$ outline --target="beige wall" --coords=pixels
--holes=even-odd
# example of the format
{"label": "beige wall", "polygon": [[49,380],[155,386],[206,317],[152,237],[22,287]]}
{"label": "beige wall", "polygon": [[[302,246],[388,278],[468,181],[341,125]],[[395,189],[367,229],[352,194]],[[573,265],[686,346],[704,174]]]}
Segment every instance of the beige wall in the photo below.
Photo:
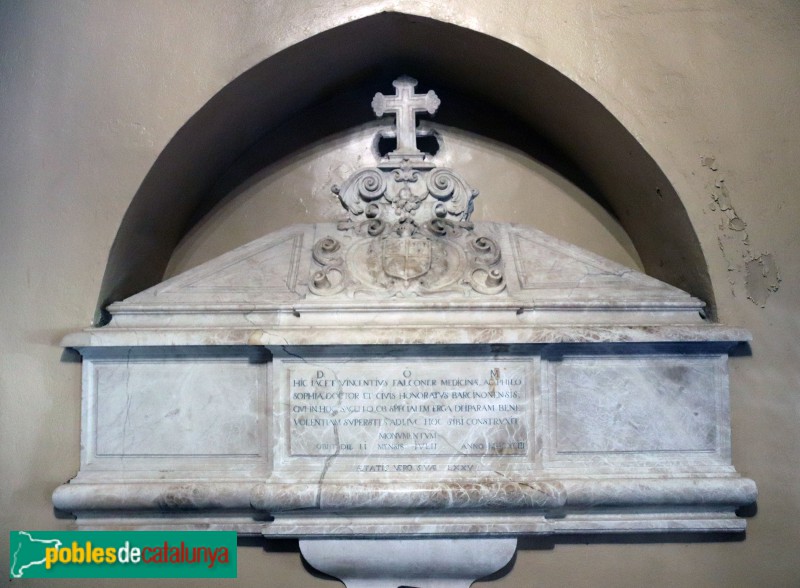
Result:
{"label": "beige wall", "polygon": [[[374,162],[373,139],[382,125],[376,121],[308,147],[269,166],[230,193],[192,228],[175,249],[164,277],[170,277],[289,224],[301,222],[329,222],[347,219],[347,213],[330,187],[342,184],[355,171]],[[643,271],[642,264],[628,235],[610,213],[579,188],[527,154],[475,134],[433,123],[442,145],[435,159],[437,164],[457,170],[480,194],[474,202],[473,220],[517,223],[532,226],[624,265]]]}
{"label": "beige wall", "polygon": [[[180,126],[230,80],[279,50],[327,28],[386,9],[429,16],[493,35],[519,46],[562,72],[600,100],[638,139],[661,166],[685,203],[706,255],[722,322],[745,326],[753,332],[752,356],[732,360],[733,462],[742,474],[756,479],[760,489],[759,510],[743,542],[568,545],[521,551],[511,572],[491,586],[796,586],[800,581],[797,522],[800,511],[800,355],[796,341],[800,328],[800,165],[800,117],[796,112],[800,94],[800,5],[793,1],[677,0],[606,1],[566,0],[486,2],[482,0],[439,1],[170,2],[137,0],[129,2],[0,2],[0,448],[0,578],[6,578],[8,530],[65,528],[70,521],[54,518],[50,501],[51,490],[74,475],[79,461],[80,365],[62,360],[60,337],[90,324],[108,254],[123,215],[152,163]],[[241,547],[238,586],[285,586],[336,585],[308,575],[296,553],[266,553],[258,547]],[[475,182],[485,192],[492,179],[488,168]],[[747,260],[760,258],[773,260],[782,280],[779,284],[772,267]],[[732,207],[747,230],[731,230]],[[747,299],[763,300],[768,286],[780,286],[760,306]],[[185,260],[201,253],[198,247],[181,250]],[[64,586],[104,585],[100,582],[64,582]],[[163,585],[204,585],[195,581]]]}

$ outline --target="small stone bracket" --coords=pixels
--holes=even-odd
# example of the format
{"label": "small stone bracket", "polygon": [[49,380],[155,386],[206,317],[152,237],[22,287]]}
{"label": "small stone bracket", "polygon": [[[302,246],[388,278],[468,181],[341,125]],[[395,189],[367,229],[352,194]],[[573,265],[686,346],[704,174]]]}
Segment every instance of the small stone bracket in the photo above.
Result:
{"label": "small stone bracket", "polygon": [[316,569],[340,579],[349,588],[396,588],[400,587],[429,588],[468,588],[477,580],[503,568],[516,553],[517,538],[471,538],[460,539],[300,539],[300,550],[307,562]]}

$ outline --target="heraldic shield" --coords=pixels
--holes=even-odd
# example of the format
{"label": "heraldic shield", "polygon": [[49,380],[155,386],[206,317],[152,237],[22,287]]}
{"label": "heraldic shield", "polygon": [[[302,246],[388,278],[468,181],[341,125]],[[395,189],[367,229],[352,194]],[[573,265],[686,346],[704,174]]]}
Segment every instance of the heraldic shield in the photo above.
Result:
{"label": "heraldic shield", "polygon": [[385,239],[383,243],[382,263],[385,273],[392,277],[408,280],[421,276],[428,272],[431,267],[432,251],[431,242],[427,239],[402,237]]}

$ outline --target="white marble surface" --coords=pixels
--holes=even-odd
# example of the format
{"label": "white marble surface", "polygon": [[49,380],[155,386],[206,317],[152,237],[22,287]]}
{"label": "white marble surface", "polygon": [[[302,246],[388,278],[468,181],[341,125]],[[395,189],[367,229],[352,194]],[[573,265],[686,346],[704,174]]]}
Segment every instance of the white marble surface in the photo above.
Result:
{"label": "white marble surface", "polygon": [[[402,323],[406,312],[401,309],[386,308],[366,315],[351,308],[318,315],[309,313],[297,317],[289,312],[281,317],[256,313],[236,314],[216,318],[221,324],[202,324],[190,326],[190,317],[181,317],[177,322],[165,317],[162,326],[151,324],[128,328],[105,327],[72,334],[63,339],[62,345],[73,348],[176,345],[259,345],[268,346],[291,345],[330,345],[353,344],[373,345],[414,344],[490,344],[623,343],[668,343],[715,342],[728,343],[726,349],[749,339],[749,334],[742,329],[710,324],[686,325],[653,324],[649,325],[614,325],[612,321],[624,322],[627,318],[624,314],[608,313],[601,316],[585,315],[586,325],[570,324],[579,318],[575,315],[564,317],[564,324],[556,326],[544,320],[548,318],[559,322],[560,317],[513,309],[480,309],[492,321],[479,326],[467,324],[475,310],[442,307],[414,315],[414,323]],[[362,320],[370,319],[369,326],[353,326],[335,323],[357,315]],[[279,324],[271,324],[280,317]]]}
{"label": "white marble surface", "polygon": [[112,323],[64,339],[84,356],[83,453],[79,475],[54,493],[55,506],[79,514],[79,523],[107,528],[137,524],[224,528],[276,536],[414,536],[680,530],[703,531],[744,529],[734,510],[755,500],[755,484],[737,474],[731,463],[726,355],[748,332],[710,323],[700,317],[701,302],[673,287],[529,228],[468,221],[470,188],[450,170],[440,174],[399,164],[392,169],[372,168],[337,192],[353,213],[350,223],[293,226],[265,237],[112,306]]}
{"label": "white marble surface", "polygon": [[[474,262],[463,256],[454,267],[461,273],[473,262],[503,269],[503,289],[486,295],[467,283],[455,291],[439,291],[444,272],[426,285],[411,276],[427,267],[425,248],[412,251],[423,259],[406,266],[384,256],[382,270],[408,276],[410,289],[373,269],[363,276],[353,271],[346,288],[321,295],[308,290],[315,267],[341,268],[364,256],[362,237],[351,236],[356,258],[348,257],[348,245],[331,245],[336,225],[296,226],[266,237],[111,307],[115,318],[108,326],[73,335],[64,342],[84,354],[84,448],[79,476],[53,495],[57,507],[79,514],[80,524],[102,528],[163,525],[191,528],[234,528],[240,532],[279,536],[452,536],[594,532],[741,531],[746,524],[734,511],[756,499],[755,484],[737,474],[731,463],[726,354],[749,335],[743,330],[708,323],[699,317],[700,302],[676,289],[530,229],[486,223],[473,229],[487,237]],[[376,280],[368,292],[358,290],[370,279]]]}
{"label": "white marble surface", "polygon": [[476,580],[499,570],[509,562],[515,553],[517,540],[513,538],[497,539],[450,539],[360,540],[356,539],[344,540],[308,539],[299,541],[301,552],[310,565],[317,569],[342,580],[348,588],[397,588],[401,586],[412,586],[420,588],[467,588]]}
{"label": "white marble surface", "polygon": [[274,358],[274,381],[285,411],[276,412],[277,420],[288,427],[287,457],[344,456],[375,459],[382,456],[418,458],[422,456],[524,456],[528,454],[529,391],[532,386],[532,361],[528,359],[487,359],[472,357],[408,357],[387,359],[323,358],[300,354],[304,351],[297,347],[291,353],[297,357]]}
{"label": "white marble surface", "polygon": [[121,360],[86,360],[86,367],[90,374],[89,396],[94,408],[95,436],[87,440],[98,457],[215,456],[256,456],[260,454],[266,392],[266,367],[242,359],[170,360]]}
{"label": "white marble surface", "polygon": [[555,415],[555,438],[552,449],[557,454],[596,454],[626,452],[707,452],[719,448],[718,428],[720,404],[720,388],[716,381],[718,358],[677,356],[665,357],[591,357],[568,357],[554,363]]}
{"label": "white marble surface", "polygon": [[[548,316],[546,312],[599,310],[646,311],[642,314],[630,313],[627,324],[658,324],[659,313],[666,313],[673,323],[702,324],[697,312],[704,306],[702,302],[669,285],[530,228],[484,222],[475,224],[469,234],[489,237],[501,261],[505,288],[493,294],[476,293],[473,289],[444,287],[454,281],[438,273],[426,290],[419,288],[411,295],[370,276],[368,255],[361,251],[370,244],[368,238],[342,232],[337,224],[296,225],[262,238],[109,307],[113,315],[111,326],[143,326],[189,314],[205,313],[211,316],[193,318],[195,326],[211,319],[216,323],[230,313],[299,314],[351,309],[364,312],[394,308],[406,313],[461,307],[470,311],[466,324],[479,325],[494,315],[485,315],[474,310],[528,309]],[[314,254],[314,245],[328,240],[336,243],[333,253],[320,258],[332,268],[364,274],[363,287],[338,290],[332,295],[320,296],[313,293],[313,279],[321,253]],[[468,252],[469,242],[460,233],[453,241],[442,240],[446,246],[460,252],[458,262],[448,259],[456,254],[445,254],[438,262],[450,266],[447,271],[466,271],[476,254]],[[356,314],[349,319],[360,325]],[[581,325],[587,318],[579,317]]]}

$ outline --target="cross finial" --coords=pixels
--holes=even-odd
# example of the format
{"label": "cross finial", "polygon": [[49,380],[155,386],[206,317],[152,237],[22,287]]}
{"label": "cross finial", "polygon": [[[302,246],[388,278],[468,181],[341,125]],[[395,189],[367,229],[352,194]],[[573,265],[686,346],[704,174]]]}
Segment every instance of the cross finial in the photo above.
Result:
{"label": "cross finial", "polygon": [[378,118],[386,113],[395,113],[397,149],[391,153],[390,157],[410,159],[423,158],[423,153],[417,149],[416,139],[417,135],[416,122],[416,112],[422,112],[435,113],[440,104],[440,100],[433,90],[429,91],[425,94],[415,94],[414,89],[418,82],[414,79],[407,76],[402,76],[394,81],[393,85],[397,90],[395,96],[386,96],[381,93],[376,93],[372,102],[373,109]]}

